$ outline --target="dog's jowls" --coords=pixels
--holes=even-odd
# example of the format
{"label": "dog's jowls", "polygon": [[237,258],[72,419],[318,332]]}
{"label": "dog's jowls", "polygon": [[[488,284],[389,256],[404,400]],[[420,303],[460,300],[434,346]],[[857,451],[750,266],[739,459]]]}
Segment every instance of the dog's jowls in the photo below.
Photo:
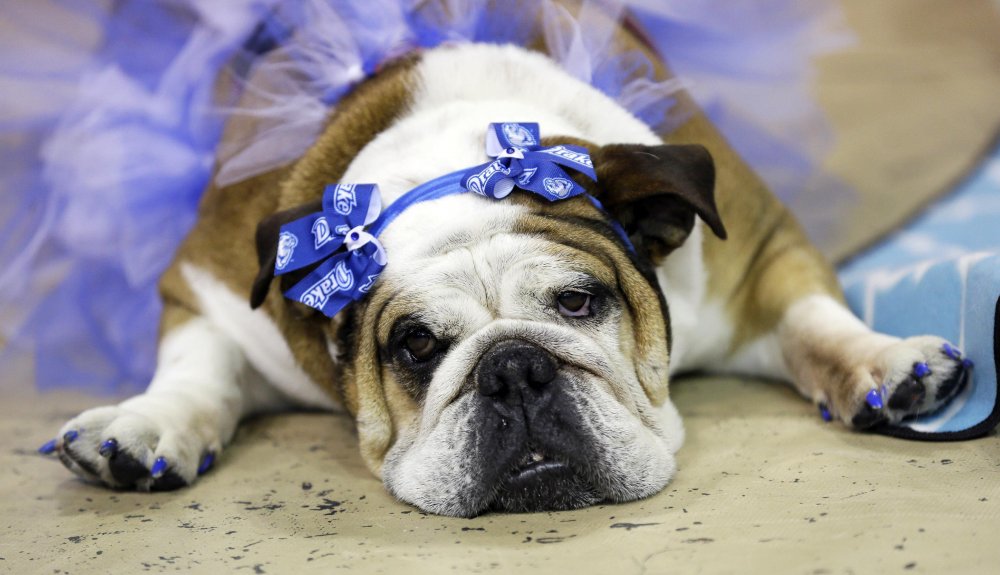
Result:
{"label": "dog's jowls", "polygon": [[[158,370],[147,392],[117,405],[89,410],[64,425],[57,448],[65,464],[81,476],[122,488],[165,489],[193,483],[210,454],[218,456],[245,415],[292,406],[344,408],[356,418],[361,454],[394,495],[427,511],[467,517],[491,510],[562,509],[645,497],[662,489],[677,470],[673,456],[683,442],[683,427],[668,394],[669,374],[698,368],[785,379],[845,424],[865,428],[936,408],[962,385],[967,370],[941,350],[942,340],[932,337],[904,340],[873,333],[843,307],[834,276],[788,214],[700,115],[663,140],[608,98],[563,72],[543,55],[512,47],[467,45],[436,49],[387,67],[345,99],[314,146],[295,164],[223,189],[208,190],[195,228],[162,281],[165,306]],[[623,226],[636,250],[633,254],[604,213],[582,197],[553,204],[517,193],[499,202],[465,193],[413,205],[380,236],[391,261],[369,295],[332,319],[284,299],[268,268],[278,250],[277,226],[311,210],[328,182],[379,183],[386,204],[425,180],[484,162],[483,134],[489,122],[538,121],[549,142],[587,145],[600,180],[589,190]],[[885,406],[874,409],[864,397],[884,384]],[[258,310],[246,305],[252,291]]]}

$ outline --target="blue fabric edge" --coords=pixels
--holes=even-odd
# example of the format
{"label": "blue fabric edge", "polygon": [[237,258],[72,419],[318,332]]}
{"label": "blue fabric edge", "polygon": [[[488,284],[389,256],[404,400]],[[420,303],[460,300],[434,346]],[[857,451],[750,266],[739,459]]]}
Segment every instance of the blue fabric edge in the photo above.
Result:
{"label": "blue fabric edge", "polygon": [[[982,422],[963,430],[943,432],[921,432],[908,427],[901,426],[883,425],[870,429],[872,433],[910,440],[945,442],[950,441],[962,441],[978,438],[986,435],[993,431],[1000,423],[1000,391],[995,396],[993,410]],[[1000,296],[995,303],[994,322],[993,347],[993,359],[997,372],[1000,373]]]}

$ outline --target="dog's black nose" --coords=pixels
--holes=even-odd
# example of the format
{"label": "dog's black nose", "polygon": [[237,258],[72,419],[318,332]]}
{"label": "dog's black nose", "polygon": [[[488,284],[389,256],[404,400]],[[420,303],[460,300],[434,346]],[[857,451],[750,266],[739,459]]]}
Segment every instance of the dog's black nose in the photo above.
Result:
{"label": "dog's black nose", "polygon": [[478,389],[482,395],[502,401],[522,397],[525,390],[540,391],[556,377],[558,366],[556,360],[549,352],[534,344],[521,340],[509,340],[497,343],[482,356],[476,368],[475,378]]}

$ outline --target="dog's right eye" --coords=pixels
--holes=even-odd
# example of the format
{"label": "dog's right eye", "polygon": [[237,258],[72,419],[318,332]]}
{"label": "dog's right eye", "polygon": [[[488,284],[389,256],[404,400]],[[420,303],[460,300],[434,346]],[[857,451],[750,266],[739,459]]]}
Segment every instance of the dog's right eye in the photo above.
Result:
{"label": "dog's right eye", "polygon": [[563,315],[569,317],[586,317],[592,314],[590,307],[592,297],[589,293],[573,291],[566,291],[559,294],[556,299],[559,312]]}
{"label": "dog's right eye", "polygon": [[439,347],[439,342],[431,333],[424,329],[419,329],[412,332],[405,337],[403,341],[404,346],[415,362],[424,362],[429,360],[435,356]]}

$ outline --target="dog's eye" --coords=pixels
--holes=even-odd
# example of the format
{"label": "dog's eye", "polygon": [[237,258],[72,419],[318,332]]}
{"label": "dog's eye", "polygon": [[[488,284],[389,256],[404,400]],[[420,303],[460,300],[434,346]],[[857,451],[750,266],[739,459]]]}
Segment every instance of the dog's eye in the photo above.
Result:
{"label": "dog's eye", "polygon": [[429,332],[423,329],[419,329],[406,336],[403,343],[407,350],[415,361],[422,362],[429,360],[437,353],[439,345],[438,340]]}
{"label": "dog's eye", "polygon": [[559,294],[556,298],[559,312],[563,315],[570,317],[585,317],[590,315],[591,294],[582,292],[566,291]]}

